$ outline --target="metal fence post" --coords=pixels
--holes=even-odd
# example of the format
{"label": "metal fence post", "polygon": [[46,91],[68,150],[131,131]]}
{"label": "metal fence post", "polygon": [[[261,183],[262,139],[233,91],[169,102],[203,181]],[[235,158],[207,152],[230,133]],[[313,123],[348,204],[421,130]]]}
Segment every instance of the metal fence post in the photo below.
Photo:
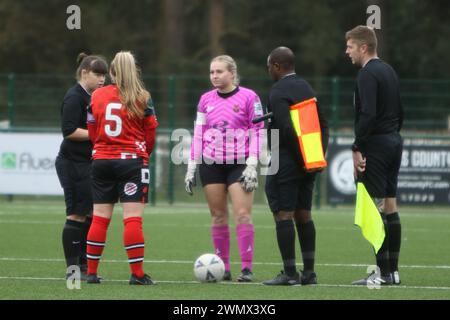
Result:
{"label": "metal fence post", "polygon": [[155,144],[153,150],[153,151],[149,160],[150,180],[150,186],[149,184],[150,190],[150,204],[155,207],[156,201],[156,156],[155,156],[157,148],[157,142],[155,138]]}
{"label": "metal fence post", "polygon": [[169,117],[168,121],[169,127],[169,163],[168,184],[168,188],[167,193],[169,205],[174,203],[174,165],[170,158],[171,154],[171,150],[173,149],[173,141],[171,141],[170,136],[173,131],[175,126],[176,92],[176,75],[170,75],[168,79],[169,80],[168,87],[168,103],[169,111],[168,113]]}
{"label": "metal fence post", "polygon": [[321,173],[317,173],[319,174],[316,174],[315,182],[316,180],[315,187],[316,191],[315,202],[315,206],[316,210],[320,210],[321,204],[321,179],[322,175]]}
{"label": "metal fence post", "polygon": [[339,93],[340,95],[339,89],[340,91],[339,84],[340,84],[339,77],[336,76],[331,79],[331,90],[332,94],[331,101],[332,121],[332,129],[335,130],[339,127],[339,116],[338,112],[339,106]]}
{"label": "metal fence post", "polygon": [[12,127],[15,123],[15,112],[16,114],[15,105],[15,84],[16,76],[14,73],[10,73],[9,75],[8,73],[8,100],[7,104],[8,108],[8,112],[9,126]]}

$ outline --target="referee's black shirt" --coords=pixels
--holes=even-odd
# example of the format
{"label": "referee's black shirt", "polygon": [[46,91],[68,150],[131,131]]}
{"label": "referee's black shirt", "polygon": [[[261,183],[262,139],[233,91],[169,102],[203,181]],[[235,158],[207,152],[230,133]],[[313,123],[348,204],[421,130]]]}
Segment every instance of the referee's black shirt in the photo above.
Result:
{"label": "referee's black shirt", "polygon": [[[287,153],[302,167],[305,165],[301,153],[297,135],[293,126],[290,114],[290,106],[294,105],[302,101],[312,98],[316,96],[309,83],[295,74],[291,74],[277,81],[272,87],[269,94],[268,112],[273,112],[273,116],[269,123],[268,130],[278,129],[280,134],[279,139],[280,161],[280,165],[284,164],[280,156]],[[322,135],[322,144],[325,152],[327,147],[329,134],[328,124],[323,111],[317,102],[317,109]],[[275,146],[275,141],[271,141],[269,132],[269,145],[272,151]]]}
{"label": "referee's black shirt", "polygon": [[390,65],[379,59],[375,58],[367,62],[365,66],[361,68],[358,74],[354,98],[355,116],[355,137],[354,148],[364,152],[368,146],[367,144],[369,136],[380,134],[386,134],[400,131],[403,121],[403,111],[401,103],[398,76]]}
{"label": "referee's black shirt", "polygon": [[69,89],[64,98],[61,108],[61,127],[64,139],[61,144],[59,154],[60,157],[77,162],[87,162],[91,161],[92,145],[90,141],[74,141],[66,138],[67,136],[73,133],[77,128],[87,129],[87,107],[89,106],[91,97],[83,87],[78,82],[76,85]]}

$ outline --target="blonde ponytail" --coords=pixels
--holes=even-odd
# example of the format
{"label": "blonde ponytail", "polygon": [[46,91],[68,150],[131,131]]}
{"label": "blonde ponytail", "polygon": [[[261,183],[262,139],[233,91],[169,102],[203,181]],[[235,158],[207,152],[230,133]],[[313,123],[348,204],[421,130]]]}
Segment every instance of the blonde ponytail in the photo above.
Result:
{"label": "blonde ponytail", "polygon": [[111,64],[110,70],[119,91],[121,102],[127,109],[129,115],[133,118],[143,118],[144,114],[144,110],[150,97],[150,93],[145,88],[140,76],[140,71],[136,65],[134,57],[129,51],[122,51],[117,53]]}

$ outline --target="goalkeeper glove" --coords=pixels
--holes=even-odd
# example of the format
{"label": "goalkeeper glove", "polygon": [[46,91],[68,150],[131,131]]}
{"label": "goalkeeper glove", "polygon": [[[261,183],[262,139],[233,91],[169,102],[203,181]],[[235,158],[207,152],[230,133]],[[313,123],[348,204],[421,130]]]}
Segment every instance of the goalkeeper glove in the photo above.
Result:
{"label": "goalkeeper glove", "polygon": [[241,184],[241,185],[246,192],[251,192],[257,189],[258,186],[257,171],[256,169],[258,161],[256,157],[249,157],[246,161],[246,167],[244,171],[243,170],[242,175],[239,180]]}
{"label": "goalkeeper glove", "polygon": [[185,189],[188,194],[192,196],[193,194],[192,188],[195,186],[196,186],[196,174],[195,176],[196,170],[196,163],[193,161],[189,161],[187,171],[185,177]]}

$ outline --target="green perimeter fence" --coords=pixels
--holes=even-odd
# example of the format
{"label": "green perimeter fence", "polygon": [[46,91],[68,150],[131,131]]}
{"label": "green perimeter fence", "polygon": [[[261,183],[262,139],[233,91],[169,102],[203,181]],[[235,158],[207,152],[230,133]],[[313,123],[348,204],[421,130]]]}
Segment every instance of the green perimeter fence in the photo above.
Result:
{"label": "green perimeter fence", "polygon": [[[150,197],[150,202],[165,201],[169,203],[189,201],[203,202],[204,198],[200,187],[196,188],[194,196],[190,197],[184,191],[183,182],[186,165],[174,165],[170,160],[170,154],[175,142],[171,141],[170,134],[174,129],[181,128],[192,130],[197,104],[201,94],[211,88],[208,77],[187,75],[150,76],[144,75],[143,79],[154,100],[160,126],[158,132],[159,152],[153,153],[150,167],[153,175]],[[60,132],[60,106],[65,93],[76,82],[72,75],[52,75],[0,74],[0,131],[35,132]],[[400,79],[402,100],[405,111],[404,132],[413,132],[419,135],[437,131],[441,134],[449,129],[450,104],[450,80],[414,79]],[[333,135],[351,134],[354,115],[353,104],[354,79],[337,77],[319,78],[306,78],[316,91],[319,102],[327,114]],[[241,79],[241,85],[253,89],[260,97],[265,106],[272,81],[268,78],[248,78]],[[325,192],[326,174],[322,174],[316,186],[315,203],[318,207],[323,200],[319,196]],[[255,195],[255,202],[264,203],[264,177],[262,177],[259,188]]]}
{"label": "green perimeter fence", "polygon": [[[61,102],[65,92],[76,82],[72,75],[52,75],[0,74],[0,119],[3,127],[16,129],[33,127],[38,130],[59,128]],[[208,77],[177,75],[166,76],[143,76],[144,80],[151,93],[157,109],[159,122],[163,128],[191,128],[197,104],[202,93],[211,88]],[[406,79],[401,79],[401,90],[402,100],[405,110],[405,128],[417,130],[443,130],[448,128],[450,111],[450,80]],[[325,109],[333,129],[351,128],[353,119],[353,93],[355,84],[354,79],[334,77],[324,78],[306,78],[315,90],[320,104]],[[242,78],[241,84],[254,90],[260,97],[265,106],[272,81],[268,78]]]}

